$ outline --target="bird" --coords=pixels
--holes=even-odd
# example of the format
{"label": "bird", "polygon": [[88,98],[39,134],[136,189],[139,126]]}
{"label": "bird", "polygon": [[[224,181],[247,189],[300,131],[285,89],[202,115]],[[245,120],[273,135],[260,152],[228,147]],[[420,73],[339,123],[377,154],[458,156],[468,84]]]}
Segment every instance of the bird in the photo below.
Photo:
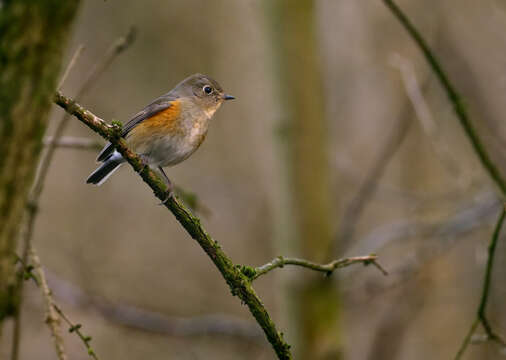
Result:
{"label": "bird", "polygon": [[[170,91],[156,99],[135,115],[122,127],[121,135],[125,140],[128,147],[140,156],[144,164],[162,176],[168,188],[168,198],[172,195],[173,186],[163,169],[180,163],[188,158],[200,147],[206,136],[211,118],[225,101],[235,99],[235,97],[225,93],[217,81],[208,76],[198,73],[185,78]],[[102,164],[88,176],[86,182],[90,184],[101,185],[126,161],[111,143],[107,143],[98,156],[96,161]]]}

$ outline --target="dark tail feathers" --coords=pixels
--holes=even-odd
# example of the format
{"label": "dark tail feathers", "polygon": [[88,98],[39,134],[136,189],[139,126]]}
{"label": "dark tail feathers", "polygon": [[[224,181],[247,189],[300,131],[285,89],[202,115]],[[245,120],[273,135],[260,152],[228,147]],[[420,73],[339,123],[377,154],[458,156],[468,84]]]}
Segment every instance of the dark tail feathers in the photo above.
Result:
{"label": "dark tail feathers", "polygon": [[120,157],[110,156],[107,160],[96,169],[88,178],[86,182],[91,184],[100,185],[107,180],[110,175],[122,164],[124,160]]}

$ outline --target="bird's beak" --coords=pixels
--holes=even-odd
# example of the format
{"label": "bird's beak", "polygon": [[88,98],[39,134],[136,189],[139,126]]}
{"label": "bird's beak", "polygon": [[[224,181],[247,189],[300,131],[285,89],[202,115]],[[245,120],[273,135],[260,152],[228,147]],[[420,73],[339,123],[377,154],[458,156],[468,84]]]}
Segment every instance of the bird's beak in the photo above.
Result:
{"label": "bird's beak", "polygon": [[235,99],[235,97],[231,95],[227,94],[224,94],[223,97],[224,100],[231,100]]}

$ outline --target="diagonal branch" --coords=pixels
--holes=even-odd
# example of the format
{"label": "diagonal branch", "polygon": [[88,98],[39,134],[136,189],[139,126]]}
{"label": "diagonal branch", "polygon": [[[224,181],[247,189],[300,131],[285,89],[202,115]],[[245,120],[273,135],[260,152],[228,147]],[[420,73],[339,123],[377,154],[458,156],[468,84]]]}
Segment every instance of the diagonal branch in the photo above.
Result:
{"label": "diagonal branch", "polygon": [[490,288],[495,251],[502,226],[506,216],[506,209],[503,204],[503,208],[490,242],[488,250],[489,255],[487,263],[483,288],[479,307],[474,321],[463,342],[456,355],[455,360],[459,360],[462,356],[470,343],[473,335],[480,322],[484,329],[488,340],[493,341],[505,347],[506,343],[492,328],[486,315],[486,308],[490,292]]}
{"label": "diagonal branch", "polygon": [[40,260],[34,248],[30,247],[29,252],[33,265],[28,265],[19,258],[23,269],[23,274],[22,278],[26,280],[32,278],[37,286],[41,289],[45,303],[46,311],[46,322],[49,328],[53,338],[58,360],[67,360],[68,358],[64,350],[63,340],[60,325],[60,319],[63,319],[69,326],[69,332],[74,333],[80,338],[87,350],[88,355],[95,360],[99,360],[90,344],[91,337],[84,335],[81,329],[82,324],[74,324],[55,302],[51,288],[49,287],[45,272],[42,268]]}
{"label": "diagonal branch", "polygon": [[56,310],[55,309],[55,304],[53,298],[42,269],[39,258],[32,248],[29,249],[31,259],[33,262],[33,269],[37,274],[37,276],[44,299],[45,303],[46,315],[45,321],[50,329],[52,336],[58,359],[61,360],[67,360],[68,358],[65,352],[60,325],[60,320]]}
{"label": "diagonal branch", "polygon": [[278,257],[266,264],[258,267],[249,272],[245,271],[247,276],[249,276],[252,281],[274,269],[283,267],[286,265],[294,265],[304,267],[316,271],[323,272],[327,275],[331,275],[334,270],[358,263],[362,263],[365,265],[373,264],[385,275],[389,274],[376,262],[378,256],[372,255],[368,256],[354,257],[335,260],[327,264],[320,264],[297,258],[285,258],[281,256]]}
{"label": "diagonal branch", "polygon": [[446,92],[449,99],[453,106],[455,113],[481,162],[484,167],[501,191],[502,195],[506,196],[506,181],[497,167],[492,161],[482,141],[478,136],[476,131],[470,119],[461,97],[450,81],[446,73],[422,36],[414,26],[410,20],[395,3],[393,0],[382,0],[385,4],[399,21],[413,39],[418,46]]}
{"label": "diagonal branch", "polygon": [[128,148],[124,140],[120,135],[121,128],[116,125],[107,125],[104,121],[74,102],[74,101],[58,92],[53,100],[68,113],[75,116],[88,127],[112,143],[123,157],[150,187],[158,199],[165,201],[164,206],[171,211],[178,221],[207,254],[221,273],[231,290],[232,294],[237,296],[245,303],[256,320],[263,330],[268,340],[271,344],[279,359],[284,360],[291,359],[290,347],[283,339],[282,334],[278,332],[275,325],[260,299],[256,294],[249,280],[222,250],[201,225],[200,220],[189,211],[177,197],[172,197],[166,201],[167,189],[163,181],[147,166],[141,160],[137,155]]}
{"label": "diagonal branch", "polygon": [[501,229],[505,219],[506,211],[505,204],[503,204],[502,211],[496,226],[490,243],[488,249],[488,257],[482,295],[477,315],[481,322],[489,339],[496,341],[506,347],[506,344],[492,329],[486,316],[486,308],[490,292],[490,288],[492,275],[492,271],[494,262],[495,252]]}
{"label": "diagonal branch", "polygon": [[58,148],[77,149],[96,151],[102,150],[104,143],[102,142],[87,138],[76,137],[68,136],[63,136],[57,139],[53,136],[48,136],[43,139],[43,144],[46,146],[54,146]]}
{"label": "diagonal branch", "polygon": [[[499,188],[503,197],[506,196],[506,181],[497,167],[492,161],[482,141],[478,136],[470,119],[460,96],[450,81],[446,73],[422,36],[414,26],[409,19],[395,3],[393,0],[382,0],[400,22],[419,47],[446,92],[449,99],[453,106],[454,110],[482,165]],[[505,346],[506,344],[492,329],[485,314],[485,310],[490,290],[491,275],[496,247],[497,242],[499,235],[505,216],[504,206],[490,243],[488,251],[488,256],[487,265],[482,294],[477,316],[456,355],[455,360],[460,359],[467,347],[478,324],[481,323],[489,339]]]}

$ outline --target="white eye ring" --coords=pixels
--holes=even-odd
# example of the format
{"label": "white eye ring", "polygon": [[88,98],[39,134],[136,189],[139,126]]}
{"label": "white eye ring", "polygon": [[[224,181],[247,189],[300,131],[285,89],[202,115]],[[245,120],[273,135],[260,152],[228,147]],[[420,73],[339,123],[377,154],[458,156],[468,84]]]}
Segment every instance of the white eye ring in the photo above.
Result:
{"label": "white eye ring", "polygon": [[206,94],[210,94],[212,93],[212,89],[211,86],[207,85],[205,85],[204,87],[203,85],[203,90]]}

